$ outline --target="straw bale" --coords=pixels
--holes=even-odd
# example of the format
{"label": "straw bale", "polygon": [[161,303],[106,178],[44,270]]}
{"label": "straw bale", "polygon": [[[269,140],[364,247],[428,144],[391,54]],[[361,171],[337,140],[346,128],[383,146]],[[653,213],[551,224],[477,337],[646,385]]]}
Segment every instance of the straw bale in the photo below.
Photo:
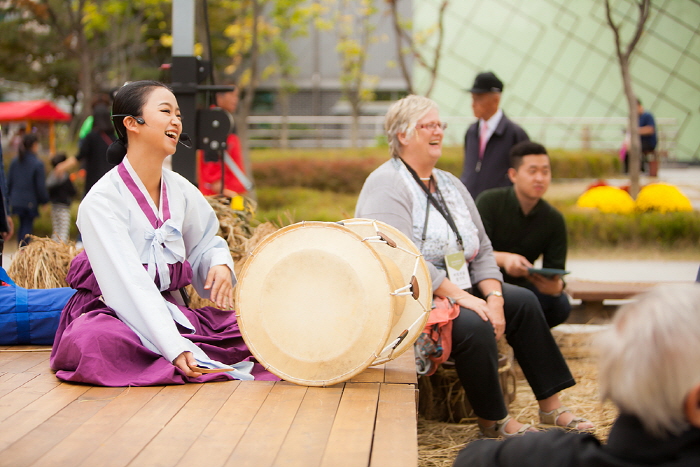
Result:
{"label": "straw bale", "polygon": [[[255,208],[255,202],[245,197],[245,211],[231,210],[229,198],[217,196],[211,196],[207,199],[217,215],[220,226],[218,234],[227,241],[234,263],[234,272],[238,274],[250,253],[264,238],[278,230],[276,226],[270,222],[261,223],[254,227],[253,215]],[[186,288],[190,298],[190,308],[199,308],[207,306],[216,306],[212,301],[200,297],[191,285]]]}
{"label": "straw bale", "polygon": [[8,273],[18,286],[34,289],[44,289],[62,287],[67,287],[66,278],[70,263],[80,250],[76,249],[75,242],[58,242],[46,237],[42,238],[31,235],[31,241],[28,245],[21,247],[15,255],[9,268]]}

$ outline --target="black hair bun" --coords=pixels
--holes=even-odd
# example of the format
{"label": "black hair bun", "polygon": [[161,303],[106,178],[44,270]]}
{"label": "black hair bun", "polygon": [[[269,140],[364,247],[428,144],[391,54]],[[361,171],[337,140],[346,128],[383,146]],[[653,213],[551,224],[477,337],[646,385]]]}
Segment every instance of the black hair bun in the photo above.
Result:
{"label": "black hair bun", "polygon": [[106,153],[107,161],[112,164],[117,165],[121,163],[127,152],[126,146],[121,139],[117,139],[109,146]]}

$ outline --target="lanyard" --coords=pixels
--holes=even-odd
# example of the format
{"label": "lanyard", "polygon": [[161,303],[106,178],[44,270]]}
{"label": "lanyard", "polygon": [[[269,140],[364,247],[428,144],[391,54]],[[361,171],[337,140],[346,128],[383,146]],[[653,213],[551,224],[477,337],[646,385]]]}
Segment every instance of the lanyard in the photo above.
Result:
{"label": "lanyard", "polygon": [[[425,241],[425,238],[428,221],[429,209],[429,204],[432,204],[435,208],[445,219],[455,234],[460,248],[463,248],[463,244],[461,236],[445,202],[436,183],[436,192],[440,200],[435,199],[435,198],[427,187],[423,184],[415,171],[406,162],[401,159],[412,176],[427,195],[426,214],[423,231],[423,236],[422,240]],[[430,179],[433,180],[432,174]]]}

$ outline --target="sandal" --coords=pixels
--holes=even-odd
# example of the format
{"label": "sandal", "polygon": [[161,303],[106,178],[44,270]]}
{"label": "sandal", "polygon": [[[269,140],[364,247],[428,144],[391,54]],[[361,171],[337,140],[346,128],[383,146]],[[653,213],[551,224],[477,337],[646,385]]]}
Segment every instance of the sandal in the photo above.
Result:
{"label": "sandal", "polygon": [[549,412],[539,411],[540,424],[571,431],[589,432],[594,431],[595,427],[582,429],[577,428],[580,423],[591,423],[589,419],[575,416],[565,427],[556,423],[560,415],[564,413],[574,413],[567,406],[560,406],[560,407]]}
{"label": "sandal", "polygon": [[507,433],[505,429],[508,423],[513,418],[508,414],[505,418],[497,421],[492,426],[485,427],[478,422],[477,423],[483,437],[488,438],[505,438],[523,435],[525,433],[529,431],[538,431],[529,424],[523,424],[515,433]]}

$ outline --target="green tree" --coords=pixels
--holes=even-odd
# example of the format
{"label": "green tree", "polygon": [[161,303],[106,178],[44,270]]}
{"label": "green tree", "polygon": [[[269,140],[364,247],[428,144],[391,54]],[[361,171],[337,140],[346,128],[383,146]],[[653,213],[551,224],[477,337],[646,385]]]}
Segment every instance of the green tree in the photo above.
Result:
{"label": "green tree", "polygon": [[377,77],[366,74],[364,70],[370,45],[376,43],[379,39],[374,33],[376,29],[375,21],[378,10],[374,0],[326,0],[330,13],[330,20],[317,20],[318,29],[335,29],[338,41],[336,47],[340,62],[340,83],[343,96],[350,104],[352,120],[351,129],[351,147],[357,147],[359,140],[359,118],[361,114],[363,104],[374,99],[374,94],[373,90],[378,81]]}
{"label": "green tree", "polygon": [[[427,98],[431,94],[437,79],[438,69],[441,57],[444,34],[444,16],[450,0],[442,0],[438,12],[438,20],[435,25],[421,31],[412,31],[413,27],[412,21],[401,17],[398,11],[399,0],[387,0],[390,6],[391,16],[396,38],[397,58],[401,71],[407,86],[407,90],[410,95],[416,93],[413,82],[412,73],[407,64],[407,57],[413,57],[419,65],[428,71],[430,78],[427,88],[424,94]],[[437,34],[431,53],[426,53],[426,49],[430,49],[430,41]]]}
{"label": "green tree", "polygon": [[289,134],[288,118],[289,114],[289,98],[291,94],[296,92],[297,88],[294,82],[294,77],[299,73],[296,64],[296,57],[289,46],[290,41],[294,38],[307,35],[309,21],[319,14],[318,3],[307,4],[306,0],[276,0],[271,12],[272,23],[279,32],[272,37],[272,50],[276,59],[276,70],[279,77],[279,98],[281,110],[282,121],[280,139],[280,146],[284,149],[288,148]]}
{"label": "green tree", "polygon": [[[90,104],[94,92],[104,90],[130,80],[146,77],[157,77],[157,67],[150,67],[146,58],[156,56],[155,49],[164,50],[161,44],[154,38],[153,25],[166,28],[170,2],[161,0],[135,0],[128,2],[117,0],[75,0],[68,2],[61,0],[17,0],[3,11],[6,20],[2,26],[11,32],[0,40],[4,49],[6,41],[21,41],[21,47],[31,52],[30,72],[22,76],[22,81],[43,86],[47,85],[54,95],[70,97],[76,105],[79,99],[83,102],[81,117],[85,118],[91,111]],[[10,63],[21,59],[22,52],[27,52],[21,48],[12,50],[14,58],[8,59]]]}

